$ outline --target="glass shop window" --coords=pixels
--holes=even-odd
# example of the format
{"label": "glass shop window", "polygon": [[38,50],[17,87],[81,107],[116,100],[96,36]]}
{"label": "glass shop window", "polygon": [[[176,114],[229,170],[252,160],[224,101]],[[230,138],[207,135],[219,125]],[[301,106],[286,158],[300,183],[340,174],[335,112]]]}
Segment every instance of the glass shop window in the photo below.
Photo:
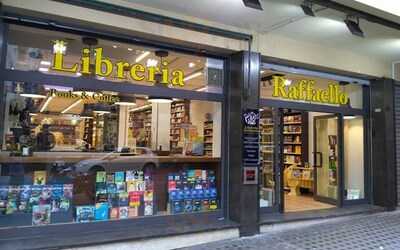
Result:
{"label": "glass shop window", "polygon": [[1,112],[4,116],[0,124],[0,227],[14,226],[41,225],[61,223],[76,223],[109,220],[119,220],[147,216],[165,215],[218,210],[221,206],[221,103],[215,102],[126,94],[107,91],[80,90],[54,85],[43,85],[19,82],[5,82],[1,94],[5,97],[0,100]]}

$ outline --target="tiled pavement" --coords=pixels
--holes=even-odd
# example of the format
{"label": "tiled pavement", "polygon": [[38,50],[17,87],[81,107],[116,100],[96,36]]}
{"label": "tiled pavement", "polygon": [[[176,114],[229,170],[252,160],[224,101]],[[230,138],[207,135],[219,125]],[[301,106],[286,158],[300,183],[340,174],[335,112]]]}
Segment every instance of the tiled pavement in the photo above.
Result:
{"label": "tiled pavement", "polygon": [[336,219],[328,222],[306,226],[297,226],[293,229],[283,230],[262,234],[256,236],[210,243],[187,248],[184,250],[208,250],[212,249],[219,250],[231,249],[235,250],[246,249],[291,250],[366,250],[374,249],[379,250],[400,250],[400,210],[393,212],[388,212]]}

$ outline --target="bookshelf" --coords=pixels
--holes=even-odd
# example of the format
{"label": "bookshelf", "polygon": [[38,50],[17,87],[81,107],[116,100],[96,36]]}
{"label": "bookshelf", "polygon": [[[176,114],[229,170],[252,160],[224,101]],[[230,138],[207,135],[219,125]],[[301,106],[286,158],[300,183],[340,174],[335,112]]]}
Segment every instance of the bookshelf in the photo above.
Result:
{"label": "bookshelf", "polygon": [[94,123],[93,119],[89,119],[87,118],[85,119],[84,120],[84,129],[83,140],[88,144],[87,149],[88,150],[90,150],[93,146],[94,127]]}
{"label": "bookshelf", "polygon": [[203,134],[204,138],[204,155],[207,156],[212,157],[213,155],[213,121],[205,121],[204,124],[204,130]]}
{"label": "bookshelf", "polygon": [[283,152],[284,162],[285,168],[291,165],[300,166],[304,166],[304,163],[308,161],[308,120],[306,112],[296,112],[288,111],[283,114]]}
{"label": "bookshelf", "polygon": [[137,137],[136,138],[136,145],[138,146],[147,147],[151,147],[151,140],[152,134],[151,134],[152,112],[152,108],[150,105],[149,107],[136,111],[130,113],[129,118],[129,125],[133,132]]}
{"label": "bookshelf", "polygon": [[190,109],[190,101],[175,101],[171,103],[170,134],[170,151],[173,153],[182,153],[183,150],[181,142],[183,142],[184,136],[185,136],[184,125],[190,121],[189,113]]}

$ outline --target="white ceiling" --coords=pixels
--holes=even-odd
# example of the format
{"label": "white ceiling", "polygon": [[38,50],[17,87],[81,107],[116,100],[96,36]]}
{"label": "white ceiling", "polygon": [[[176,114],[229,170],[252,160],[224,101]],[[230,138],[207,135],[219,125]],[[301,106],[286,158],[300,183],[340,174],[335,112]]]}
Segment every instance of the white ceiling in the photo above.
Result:
{"label": "white ceiling", "polygon": [[[196,0],[125,0],[125,1],[142,5],[153,8],[164,10],[182,15],[191,16],[207,20],[258,32],[276,34],[301,41],[321,44],[330,47],[348,50],[357,53],[363,54],[383,61],[390,62],[400,60],[400,31],[388,28],[362,20],[360,25],[365,34],[365,38],[361,38],[351,35],[343,21],[346,15],[336,11],[316,6],[317,12],[317,17],[310,17],[305,15],[300,7],[302,0],[261,0],[264,10],[260,11],[244,7],[242,0],[204,0],[200,1]],[[364,5],[354,1],[342,0],[336,0],[337,2],[369,12],[389,19],[400,23],[400,18]]]}

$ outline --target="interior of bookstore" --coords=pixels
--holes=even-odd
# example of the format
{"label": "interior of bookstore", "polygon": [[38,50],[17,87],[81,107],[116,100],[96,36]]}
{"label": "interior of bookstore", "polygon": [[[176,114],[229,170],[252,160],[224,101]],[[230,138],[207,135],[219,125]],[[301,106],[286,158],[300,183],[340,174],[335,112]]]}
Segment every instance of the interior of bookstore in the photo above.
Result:
{"label": "interior of bookstore", "polygon": [[[260,187],[260,207],[271,208],[277,207],[284,212],[295,212],[331,208],[337,206],[342,192],[344,200],[358,200],[364,198],[364,164],[364,141],[365,135],[363,115],[351,114],[340,114],[340,108],[353,109],[362,108],[362,87],[358,84],[312,76],[283,72],[265,69],[261,73],[261,97],[266,105],[260,109],[260,146],[261,150]],[[338,112],[327,112],[326,106],[337,107]],[[285,106],[280,101],[289,102]],[[343,175],[344,182],[339,181]]]}

